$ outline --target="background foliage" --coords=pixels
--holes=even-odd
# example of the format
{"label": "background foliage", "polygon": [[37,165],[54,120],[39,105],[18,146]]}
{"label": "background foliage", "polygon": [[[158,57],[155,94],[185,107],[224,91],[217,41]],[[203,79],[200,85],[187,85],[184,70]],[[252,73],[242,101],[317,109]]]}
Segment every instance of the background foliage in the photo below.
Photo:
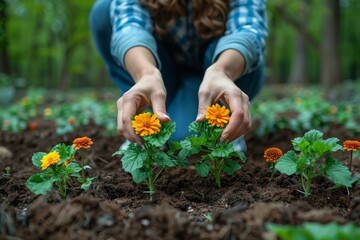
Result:
{"label": "background foliage", "polygon": [[[69,0],[0,0],[0,6],[2,10],[1,19],[0,39],[2,52],[7,51],[8,64],[1,62],[1,71],[9,74],[15,79],[24,78],[29,86],[65,89],[75,87],[94,87],[113,86],[94,47],[90,36],[88,19],[91,8],[95,1]],[[320,83],[321,74],[321,57],[323,53],[320,49],[322,43],[331,42],[323,32],[323,27],[328,21],[327,16],[332,14],[329,3],[335,3],[335,11],[338,7],[341,15],[335,19],[340,25],[339,39],[336,44],[339,48],[339,58],[341,74],[341,81],[348,79],[357,80],[360,75],[360,24],[357,15],[360,10],[360,0],[302,0],[294,1],[268,0],[269,33],[267,52],[267,59],[268,65],[267,74],[269,83],[298,83],[294,80],[294,74],[301,80],[300,84],[313,83]],[[296,42],[302,38],[305,47],[300,53],[306,53],[305,60],[298,62],[295,57],[299,55],[299,48]],[[300,75],[295,69],[301,67]]]}

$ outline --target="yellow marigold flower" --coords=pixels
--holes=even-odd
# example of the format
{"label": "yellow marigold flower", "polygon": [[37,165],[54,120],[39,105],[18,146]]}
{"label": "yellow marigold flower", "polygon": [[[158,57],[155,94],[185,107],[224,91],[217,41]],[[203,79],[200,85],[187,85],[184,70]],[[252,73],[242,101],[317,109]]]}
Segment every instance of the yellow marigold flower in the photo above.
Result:
{"label": "yellow marigold flower", "polygon": [[211,126],[224,127],[226,123],[230,120],[230,115],[229,117],[230,112],[231,111],[224,106],[221,107],[219,104],[215,104],[210,107],[207,107],[207,111],[205,117]]}
{"label": "yellow marigold flower", "polygon": [[52,115],[52,109],[50,108],[45,108],[44,110],[44,114],[47,118],[48,117]]}
{"label": "yellow marigold flower", "polygon": [[347,140],[343,142],[343,149],[349,151],[355,151],[360,150],[360,141],[352,140]]}
{"label": "yellow marigold flower", "polygon": [[93,144],[93,143],[91,139],[85,136],[86,137],[77,138],[73,141],[73,145],[76,151],[77,150],[78,150],[82,148],[86,148],[87,149],[91,147],[89,146]]}
{"label": "yellow marigold flower", "polygon": [[148,111],[147,113],[143,113],[135,116],[133,121],[132,119],[132,125],[135,130],[136,134],[140,134],[140,136],[146,136],[155,134],[159,132],[160,130],[161,125],[159,119],[158,120],[156,114],[151,115]]}
{"label": "yellow marigold flower", "polygon": [[74,158],[74,156],[73,156],[68,160],[64,161],[64,163],[63,163],[65,166],[72,162]]}
{"label": "yellow marigold flower", "polygon": [[53,151],[55,152],[51,152],[44,156],[43,157],[41,160],[41,166],[42,170],[44,170],[48,168],[49,166],[54,164],[60,161],[60,156],[59,152]]}
{"label": "yellow marigold flower", "polygon": [[283,156],[283,153],[281,149],[274,147],[273,147],[266,149],[264,152],[264,157],[268,163],[269,162],[275,163],[277,162],[279,158]]}

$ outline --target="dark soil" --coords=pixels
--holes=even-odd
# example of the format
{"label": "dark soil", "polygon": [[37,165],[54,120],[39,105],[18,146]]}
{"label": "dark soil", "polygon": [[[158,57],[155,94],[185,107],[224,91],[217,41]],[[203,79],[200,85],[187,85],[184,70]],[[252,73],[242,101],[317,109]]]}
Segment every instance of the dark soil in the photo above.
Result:
{"label": "dark soil", "polygon": [[[0,163],[0,195],[1,199],[0,216],[0,239],[131,239],[250,239],[277,239],[267,231],[264,224],[268,222],[297,225],[307,221],[323,223],[333,222],[342,223],[353,222],[360,226],[360,188],[357,184],[348,192],[346,188],[332,189],[333,185],[326,178],[317,177],[312,188],[312,195],[304,199],[298,176],[290,177],[276,173],[273,182],[268,181],[271,174],[263,156],[264,150],[269,147],[279,147],[285,152],[291,148],[291,139],[301,135],[287,130],[282,130],[271,136],[259,137],[252,132],[246,135],[248,148],[247,161],[233,176],[222,175],[222,188],[215,187],[213,176],[204,178],[199,176],[193,166],[186,169],[177,168],[164,173],[156,184],[156,194],[151,200],[145,192],[147,188],[146,184],[137,185],[132,181],[131,176],[122,170],[120,158],[111,156],[119,147],[124,140],[119,137],[105,137],[95,125],[91,124],[76,131],[62,136],[56,135],[53,123],[38,119],[39,129],[17,133],[0,132],[0,145],[11,151],[12,157],[3,159]],[[31,161],[32,154],[39,151],[48,151],[59,142],[70,144],[75,137],[89,136],[94,141],[85,162],[93,168],[87,171],[88,176],[98,176],[87,193],[74,184],[66,199],[62,199],[56,191],[43,196],[36,196],[25,187],[26,180],[37,171]],[[339,126],[331,126],[325,137],[337,137],[342,141],[355,138]],[[348,157],[347,152],[341,152],[335,156],[346,164]],[[354,159],[353,172],[360,172],[360,163]],[[11,174],[5,174],[4,170],[8,165],[11,169]]]}

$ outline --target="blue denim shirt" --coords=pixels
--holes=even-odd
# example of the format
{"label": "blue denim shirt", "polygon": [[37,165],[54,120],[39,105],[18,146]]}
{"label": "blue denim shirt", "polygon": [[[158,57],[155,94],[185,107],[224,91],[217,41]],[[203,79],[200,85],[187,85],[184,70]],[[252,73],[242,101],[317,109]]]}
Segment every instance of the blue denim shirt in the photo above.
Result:
{"label": "blue denim shirt", "polygon": [[[200,63],[199,59],[203,53],[201,49],[212,43],[216,44],[212,60],[214,63],[222,52],[228,49],[234,49],[240,52],[244,57],[246,61],[246,66],[243,74],[250,73],[260,65],[264,60],[264,55],[267,33],[266,0],[233,0],[230,5],[225,33],[221,37],[207,41],[197,38],[195,34],[195,30],[191,21],[192,17],[186,16],[180,17],[174,24],[168,34],[167,39],[175,45],[175,58],[178,62],[189,65],[198,64]],[[119,65],[124,67],[124,57],[126,52],[131,48],[137,46],[143,46],[150,50],[156,59],[159,68],[161,68],[161,63],[157,52],[156,41],[154,35],[154,29],[151,17],[148,11],[140,4],[138,0],[113,0],[110,9],[110,16],[113,29],[113,33],[111,43],[111,52],[116,61]],[[192,1],[188,1],[188,15],[191,15],[191,11]]]}

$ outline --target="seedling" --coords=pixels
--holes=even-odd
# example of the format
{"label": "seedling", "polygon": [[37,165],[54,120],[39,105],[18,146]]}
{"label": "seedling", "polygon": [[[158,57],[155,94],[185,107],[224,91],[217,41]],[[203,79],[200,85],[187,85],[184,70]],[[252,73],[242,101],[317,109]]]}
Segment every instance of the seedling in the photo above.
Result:
{"label": "seedling", "polygon": [[171,121],[167,122],[160,122],[155,114],[151,115],[151,113],[147,112],[135,116],[132,122],[133,127],[138,135],[139,134],[143,140],[143,146],[133,143],[131,143],[127,149],[118,151],[113,154],[122,156],[121,160],[123,169],[127,172],[131,173],[133,179],[135,183],[139,184],[146,180],[148,186],[148,193],[152,196],[155,192],[155,183],[158,179],[161,173],[167,168],[175,167],[180,164],[177,160],[172,151],[164,152],[161,149],[169,140],[175,130],[175,123]]}
{"label": "seedling", "polygon": [[[353,182],[357,180],[351,173],[347,167],[343,165],[340,161],[328,155],[341,149],[343,147],[336,142],[340,141],[336,138],[330,138],[323,141],[323,133],[317,130],[311,130],[305,134],[304,137],[298,137],[292,140],[292,144],[294,148],[283,155],[276,163],[275,168],[282,173],[289,175],[297,174],[301,176],[301,182],[305,197],[309,197],[311,190],[311,185],[314,178],[320,175],[322,175],[332,181],[338,186],[342,186],[351,187]],[[295,151],[299,151],[298,155]],[[324,157],[324,161],[320,161],[323,159]]]}
{"label": "seedling", "polygon": [[221,173],[222,171],[231,176],[236,171],[240,169],[240,165],[231,159],[237,159],[243,162],[245,161],[245,157],[244,153],[235,151],[233,145],[227,141],[220,142],[219,139],[226,125],[230,119],[230,111],[224,106],[221,107],[218,103],[212,106],[207,108],[206,120],[202,122],[192,122],[189,127],[189,131],[195,133],[195,134],[188,137],[183,141],[181,143],[182,149],[179,154],[180,156],[185,157],[193,154],[204,153],[199,161],[195,165],[198,172],[202,177],[206,177],[210,173],[214,176],[216,185],[221,188]]}

